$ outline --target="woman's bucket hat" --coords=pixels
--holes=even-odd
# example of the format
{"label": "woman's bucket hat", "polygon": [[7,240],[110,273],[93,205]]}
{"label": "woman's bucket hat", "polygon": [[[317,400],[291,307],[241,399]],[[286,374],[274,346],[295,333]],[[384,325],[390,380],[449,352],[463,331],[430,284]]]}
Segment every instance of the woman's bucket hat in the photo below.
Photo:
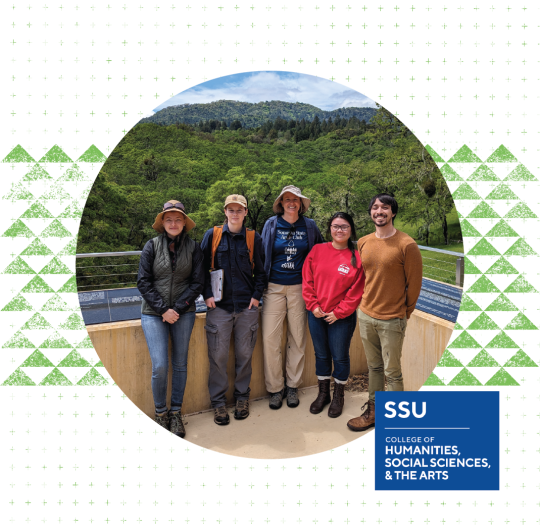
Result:
{"label": "woman's bucket hat", "polygon": [[280,203],[284,194],[287,193],[291,193],[295,195],[301,199],[303,205],[302,214],[309,208],[311,202],[310,199],[301,194],[301,190],[297,187],[293,185],[286,185],[282,190],[280,194],[273,204],[273,209],[274,213],[279,214],[283,213],[283,209]]}
{"label": "woman's bucket hat", "polygon": [[169,200],[163,207],[163,211],[158,214],[152,227],[158,232],[162,233],[166,230],[163,225],[163,217],[166,213],[171,212],[178,212],[184,215],[185,221],[185,225],[184,229],[186,233],[192,230],[197,224],[186,214],[184,205],[180,202],[175,200]]}

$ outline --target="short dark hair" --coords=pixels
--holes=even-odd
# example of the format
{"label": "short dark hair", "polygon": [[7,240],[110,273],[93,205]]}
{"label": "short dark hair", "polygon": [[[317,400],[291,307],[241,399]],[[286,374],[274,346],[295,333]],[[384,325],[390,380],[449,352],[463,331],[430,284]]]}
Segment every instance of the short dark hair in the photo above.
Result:
{"label": "short dark hair", "polygon": [[344,212],[335,212],[332,216],[328,222],[326,234],[327,239],[331,237],[331,226],[333,221],[338,218],[343,219],[348,222],[351,228],[351,233],[348,239],[347,244],[350,251],[352,255],[351,259],[351,263],[354,268],[358,268],[353,240],[357,239],[354,220],[348,213]]}
{"label": "short dark hair", "polygon": [[395,214],[392,219],[392,225],[394,222],[394,220],[397,215],[398,211],[398,204],[395,198],[391,195],[387,193],[378,194],[371,199],[368,209],[368,212],[371,218],[371,213],[372,207],[377,199],[384,204],[389,205],[391,208],[392,214]]}

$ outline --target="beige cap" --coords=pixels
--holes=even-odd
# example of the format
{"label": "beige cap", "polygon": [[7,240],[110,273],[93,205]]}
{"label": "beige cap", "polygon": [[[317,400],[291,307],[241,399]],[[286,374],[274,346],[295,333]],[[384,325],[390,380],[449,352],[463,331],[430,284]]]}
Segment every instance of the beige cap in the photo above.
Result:
{"label": "beige cap", "polygon": [[228,204],[235,203],[247,208],[247,201],[245,197],[241,195],[233,194],[235,195],[230,195],[226,198],[224,206],[224,208],[226,208]]}

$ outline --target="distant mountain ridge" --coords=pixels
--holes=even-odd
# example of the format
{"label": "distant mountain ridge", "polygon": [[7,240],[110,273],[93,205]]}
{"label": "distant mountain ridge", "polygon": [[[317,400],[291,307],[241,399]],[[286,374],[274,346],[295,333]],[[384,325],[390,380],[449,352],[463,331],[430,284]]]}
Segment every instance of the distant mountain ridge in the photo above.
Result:
{"label": "distant mountain ridge", "polygon": [[345,107],[329,111],[324,111],[312,105],[303,103],[293,103],[281,101],[267,101],[256,103],[251,103],[227,100],[220,100],[209,103],[202,103],[175,105],[167,107],[159,111],[152,116],[141,119],[139,123],[155,123],[161,125],[173,125],[177,123],[183,123],[195,125],[202,121],[214,120],[225,121],[229,127],[232,121],[239,120],[244,128],[252,128],[261,127],[269,120],[273,121],[280,117],[286,120],[301,120],[312,121],[317,115],[321,122],[330,118],[334,121],[338,116],[347,119],[353,117],[369,122],[376,112],[377,108],[365,107]]}

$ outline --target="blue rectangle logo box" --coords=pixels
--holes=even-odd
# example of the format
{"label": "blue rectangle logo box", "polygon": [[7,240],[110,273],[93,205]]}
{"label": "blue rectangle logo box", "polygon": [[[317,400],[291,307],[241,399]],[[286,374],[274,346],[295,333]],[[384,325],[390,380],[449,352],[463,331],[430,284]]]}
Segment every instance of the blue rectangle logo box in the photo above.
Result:
{"label": "blue rectangle logo box", "polygon": [[419,392],[376,392],[375,445],[375,490],[499,490],[499,391],[423,391]]}

